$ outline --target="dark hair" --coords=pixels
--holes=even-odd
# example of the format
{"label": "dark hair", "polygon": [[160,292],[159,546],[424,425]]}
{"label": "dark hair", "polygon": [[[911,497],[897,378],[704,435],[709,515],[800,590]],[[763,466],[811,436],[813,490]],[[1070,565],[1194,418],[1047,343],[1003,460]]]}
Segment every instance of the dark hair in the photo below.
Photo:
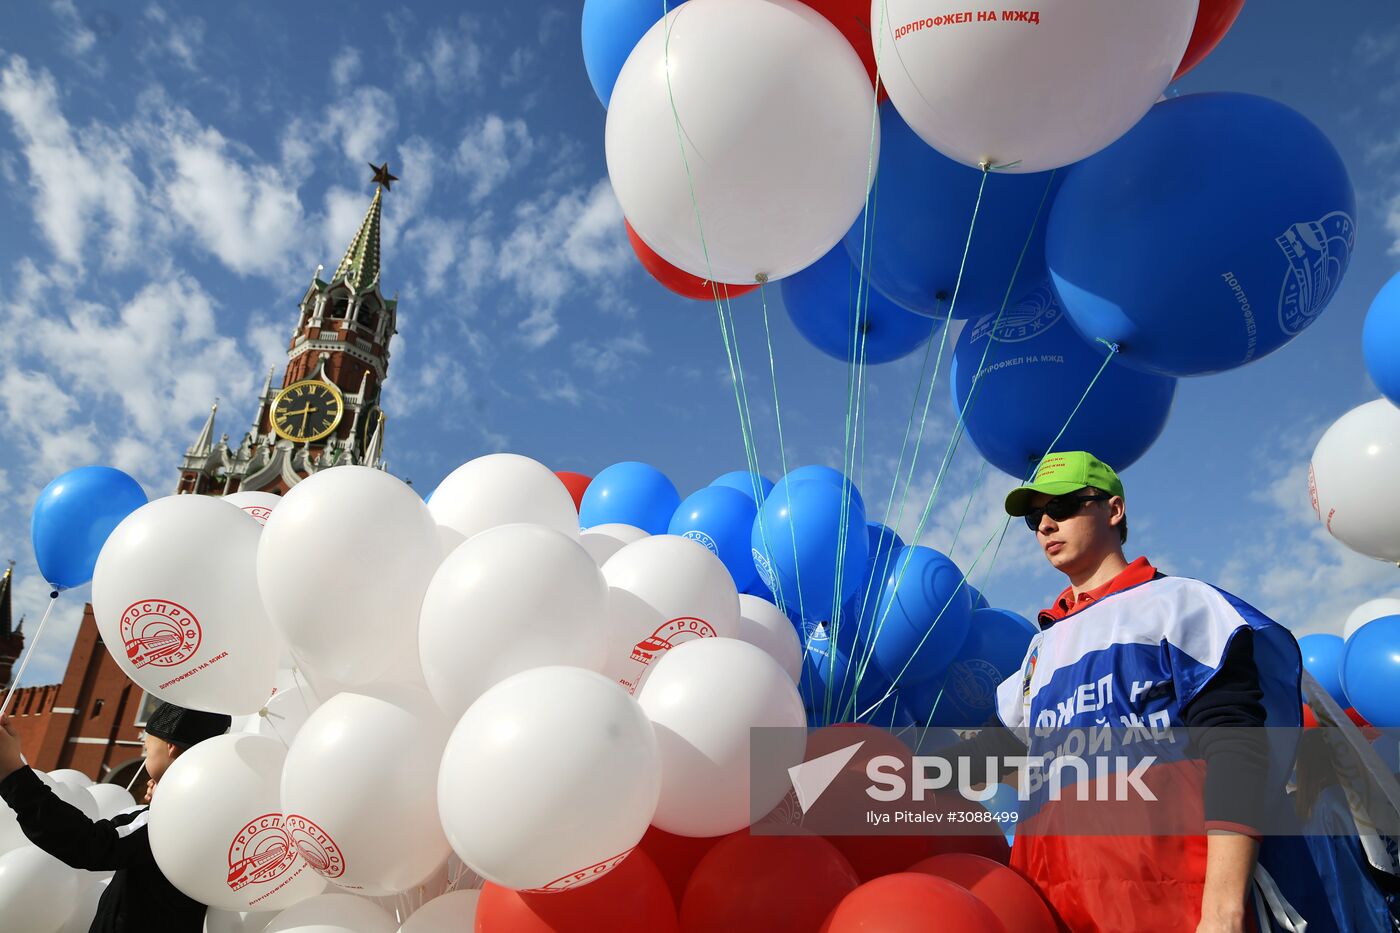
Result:
{"label": "dark hair", "polygon": [[[1117,527],[1120,539],[1120,543],[1125,545],[1128,537],[1128,525],[1125,506],[1125,512],[1122,519]],[[1086,485],[1085,489],[1097,494],[1114,495],[1109,491]]]}

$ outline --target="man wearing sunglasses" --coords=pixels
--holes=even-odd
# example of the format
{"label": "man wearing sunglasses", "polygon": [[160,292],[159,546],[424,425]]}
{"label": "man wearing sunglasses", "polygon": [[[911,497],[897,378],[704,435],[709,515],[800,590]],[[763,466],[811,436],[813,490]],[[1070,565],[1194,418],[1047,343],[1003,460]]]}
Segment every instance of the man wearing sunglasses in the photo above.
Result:
{"label": "man wearing sunglasses", "polygon": [[[1018,833],[1011,863],[1035,883],[1072,931],[1236,933],[1273,927],[1255,892],[1259,836],[1272,790],[1281,799],[1283,782],[1259,726],[1299,726],[1301,662],[1293,635],[1251,607],[1206,583],[1162,574],[1144,557],[1126,560],[1127,520],[1124,487],[1115,471],[1086,451],[1047,455],[1030,483],[1011,491],[1004,504],[1010,516],[1023,517],[1047,559],[1070,583],[1038,618],[1041,632],[1032,639],[1020,672],[1004,681],[997,690],[997,720],[1013,730],[1029,730],[1032,759],[1041,751],[1034,736],[1106,725],[1118,730],[1139,725],[1187,727],[1200,758],[1170,765],[1174,772],[1154,772],[1203,806],[1206,835],[1075,835],[1073,824],[1093,814],[1045,807],[1034,818],[1058,817],[1069,832]],[[1334,929],[1325,901],[1311,904],[1308,931]],[[1008,742],[1007,730],[985,730],[995,734],[979,740],[987,747]],[[1317,888],[1305,878],[1294,887]]]}

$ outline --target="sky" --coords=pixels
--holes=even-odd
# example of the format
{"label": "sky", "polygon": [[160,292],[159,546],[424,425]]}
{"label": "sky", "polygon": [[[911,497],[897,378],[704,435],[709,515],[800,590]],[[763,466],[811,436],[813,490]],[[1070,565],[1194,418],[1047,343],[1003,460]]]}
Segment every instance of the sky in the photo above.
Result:
{"label": "sky", "polygon": [[[646,460],[670,475],[683,496],[746,461],[715,307],[672,296],[641,270],[628,245],[603,158],[604,114],[582,66],[578,3],[234,4],[98,4],[53,0],[7,20],[0,34],[0,436],[0,557],[17,559],[15,608],[30,635],[47,599],[27,538],[36,493],[59,472],[91,462],[128,470],[153,497],[173,493],[180,459],[219,397],[219,430],[241,440],[269,366],[281,370],[298,300],[318,265],[337,263],[372,196],[366,162],[387,160],[400,179],[383,206],[383,290],[401,298],[386,393],[388,468],[426,491],[463,461],[505,450],[592,475],[614,461]],[[1124,477],[1133,531],[1129,557],[1145,552],[1161,569],[1217,582],[1298,632],[1334,630],[1360,601],[1400,593],[1400,569],[1347,552],[1318,523],[1307,500],[1307,459],[1328,424],[1377,395],[1362,366],[1359,331],[1372,296],[1400,266],[1400,9],[1387,0],[1354,0],[1340,16],[1303,0],[1254,0],[1216,51],[1168,93],[1229,89],[1277,98],[1316,122],[1343,155],[1358,196],[1358,234],[1349,272],[1327,311],[1291,345],[1236,372],[1182,381],[1164,436]],[[772,286],[733,303],[761,467],[771,478],[803,463],[842,464],[848,368],[802,342]],[[978,584],[993,603],[1031,615],[1064,586],[1019,522],[1002,537],[1001,498],[1015,482],[957,444],[919,540],[956,558]],[[883,514],[921,369],[921,355],[868,370],[869,398],[857,480],[875,518]],[[899,531],[910,537],[931,493],[955,424],[942,367]],[[88,595],[85,587],[64,595],[23,682],[59,681]],[[764,326],[765,309],[774,346],[770,369]]]}

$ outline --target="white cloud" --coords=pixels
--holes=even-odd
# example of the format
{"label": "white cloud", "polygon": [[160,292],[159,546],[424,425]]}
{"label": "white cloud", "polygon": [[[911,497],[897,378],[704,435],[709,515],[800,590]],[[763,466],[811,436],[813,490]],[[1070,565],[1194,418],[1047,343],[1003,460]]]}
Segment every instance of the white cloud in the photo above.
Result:
{"label": "white cloud", "polygon": [[198,62],[203,53],[205,23],[197,17],[183,17],[171,14],[158,5],[151,4],[144,15],[151,26],[150,46],[155,50],[169,54],[175,61],[187,70],[193,72],[198,71]]}
{"label": "white cloud", "polygon": [[83,21],[72,0],[52,0],[50,6],[61,25],[64,35],[65,48],[71,55],[84,56],[93,49],[97,41],[97,34]]}
{"label": "white cloud", "polygon": [[469,197],[473,202],[480,201],[490,195],[511,172],[520,168],[530,159],[535,144],[524,120],[517,118],[508,121],[493,113],[481,119],[463,136],[456,153],[456,163],[459,170],[467,180]]}
{"label": "white cloud", "polygon": [[171,216],[179,219],[196,242],[230,269],[241,274],[286,275],[289,260],[299,244],[304,218],[295,186],[280,169],[248,159],[213,128],[198,126],[187,113],[173,111],[165,122],[162,150],[167,162],[160,174],[165,179],[160,195]]}
{"label": "white cloud", "polygon": [[408,47],[400,34],[397,49],[401,70],[405,83],[414,90],[433,90],[442,95],[457,95],[474,90],[480,81],[486,56],[477,38],[475,23],[468,17],[461,17],[453,30],[436,29],[430,31],[425,47]]}
{"label": "white cloud", "polygon": [[518,326],[526,345],[535,349],[548,343],[560,332],[556,311],[562,301],[613,276],[624,274],[633,260],[626,238],[620,208],[605,178],[589,189],[576,189],[559,196],[549,194],[518,206],[513,230],[501,242],[495,271],[528,303],[528,311]]}
{"label": "white cloud", "polygon": [[336,88],[342,90],[358,77],[361,69],[361,55],[358,49],[350,46],[345,46],[334,57],[331,64],[331,78]]}
{"label": "white cloud", "polygon": [[46,72],[32,73],[25,59],[14,56],[0,70],[0,108],[11,120],[28,166],[30,187],[35,191],[34,217],[55,255],[68,265],[82,267],[88,238],[99,239],[103,245],[102,258],[113,265],[125,265],[142,252],[140,207],[145,193],[130,166],[131,150],[119,135],[97,124],[76,132],[61,111],[54,79]]}
{"label": "white cloud", "polygon": [[642,332],[638,330],[619,335],[607,341],[580,340],[573,344],[571,351],[575,365],[590,372],[600,380],[611,380],[635,368],[637,357],[649,355],[650,349]]}
{"label": "white cloud", "polygon": [[378,87],[361,87],[332,104],[326,114],[326,127],[336,139],[342,153],[357,164],[357,169],[366,162],[379,162],[386,158],[384,147],[397,126],[397,112],[393,97]]}
{"label": "white cloud", "polygon": [[448,282],[448,275],[457,264],[459,255],[463,247],[463,233],[461,224],[436,218],[428,218],[417,223],[404,234],[403,241],[405,249],[414,253],[422,270],[422,276],[419,281],[426,295],[435,295],[441,293]]}

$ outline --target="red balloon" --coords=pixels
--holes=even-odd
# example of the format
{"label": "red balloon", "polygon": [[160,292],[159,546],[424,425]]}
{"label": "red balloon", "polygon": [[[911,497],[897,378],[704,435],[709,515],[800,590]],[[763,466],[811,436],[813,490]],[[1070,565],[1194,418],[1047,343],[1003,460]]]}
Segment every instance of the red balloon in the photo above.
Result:
{"label": "red balloon", "polygon": [[1302,724],[1305,729],[1317,727],[1319,724],[1314,713],[1309,705],[1304,704],[1302,708]]}
{"label": "red balloon", "polygon": [[581,506],[581,500],[591,481],[591,477],[579,473],[566,471],[557,471],[555,475],[557,476],[572,496],[577,511]]}
{"label": "red balloon", "polygon": [[935,929],[949,933],[1008,933],[1007,929],[993,912],[965,889],[950,881],[921,873],[897,873],[867,882],[843,899],[822,928],[825,933],[920,933]]}
{"label": "red balloon", "polygon": [[628,221],[624,221],[630,243],[641,264],[658,282],[682,297],[707,301],[741,296],[757,288],[757,284],[741,285],[714,283],[675,267],[652,250],[635,231]]}
{"label": "red balloon", "polygon": [[[877,64],[870,20],[871,4],[866,0],[801,0],[807,5],[832,22],[848,41],[859,56],[873,84],[876,80]],[[887,40],[881,50],[887,68],[891,66],[893,55],[892,43]],[[883,100],[886,95],[883,86],[878,86],[878,100]]]}
{"label": "red balloon", "polygon": [[651,826],[643,837],[638,848],[650,857],[664,878],[679,909],[687,885],[698,863],[723,837],[694,838],[672,834]]}
{"label": "red balloon", "polygon": [[997,916],[1007,930],[1016,933],[1057,933],[1058,927],[1051,910],[1033,886],[1014,870],[991,860],[972,854],[945,854],[927,859],[911,866],[909,872],[928,874],[954,882],[968,891]]}
{"label": "red balloon", "polygon": [[484,885],[478,904],[475,925],[475,933],[611,933],[630,929],[674,933],[678,930],[675,906],[661,874],[646,854],[635,850],[618,867],[591,883],[559,892],[537,893],[511,890],[488,882]]}
{"label": "red balloon", "polygon": [[1195,26],[1182,60],[1173,78],[1178,79],[1202,61],[1218,44],[1237,18],[1244,4],[1244,0],[1200,0]]}
{"label": "red balloon", "polygon": [[846,895],[857,888],[859,881],[854,869],[828,841],[818,836],[756,836],[740,832],[720,840],[698,864],[687,887],[680,912],[681,929],[687,933],[811,933]]}

